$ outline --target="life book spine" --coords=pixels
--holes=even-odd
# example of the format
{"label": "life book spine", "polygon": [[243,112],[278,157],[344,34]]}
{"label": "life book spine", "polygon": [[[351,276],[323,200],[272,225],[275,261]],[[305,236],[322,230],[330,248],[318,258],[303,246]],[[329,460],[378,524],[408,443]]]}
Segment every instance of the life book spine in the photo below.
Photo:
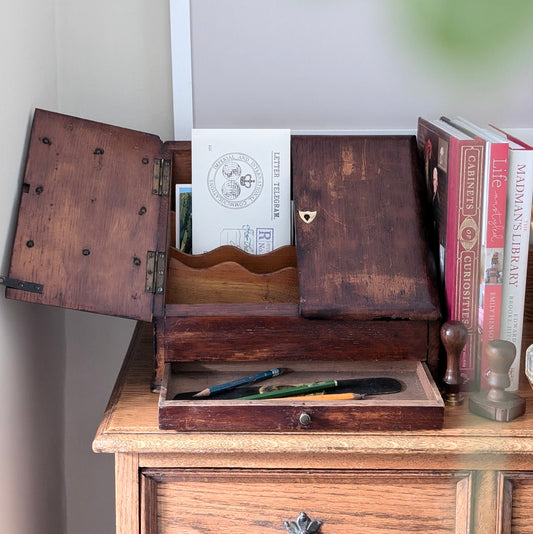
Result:
{"label": "life book spine", "polygon": [[438,207],[434,207],[435,222],[438,228],[439,240],[439,254],[441,277],[443,283],[447,319],[462,321],[468,330],[468,339],[460,357],[460,370],[465,380],[465,389],[477,389],[477,359],[478,303],[480,276],[479,271],[481,247],[480,232],[482,221],[482,200],[485,141],[480,138],[471,139],[468,135],[454,134],[455,130],[441,121],[429,121],[419,119],[417,136],[420,150],[424,157],[428,182],[438,183],[433,189],[433,198],[438,195]]}
{"label": "life book spine", "polygon": [[479,306],[480,364],[480,389],[489,389],[488,374],[489,368],[487,354],[488,342],[500,338],[503,274],[506,210],[508,163],[508,143],[502,142],[488,142],[485,173],[482,237],[482,262]]}
{"label": "life book spine", "polygon": [[519,387],[520,364],[523,358],[522,339],[529,245],[533,188],[533,149],[524,144],[521,148],[509,148],[507,213],[503,273],[501,330],[500,337],[505,340],[512,342],[516,347],[517,355],[509,371],[510,379],[509,390],[516,391]]}

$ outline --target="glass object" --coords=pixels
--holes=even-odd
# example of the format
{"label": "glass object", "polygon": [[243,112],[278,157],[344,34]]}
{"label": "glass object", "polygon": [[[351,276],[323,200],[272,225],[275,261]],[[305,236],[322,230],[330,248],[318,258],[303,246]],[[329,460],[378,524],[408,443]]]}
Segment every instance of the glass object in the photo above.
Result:
{"label": "glass object", "polygon": [[533,387],[533,344],[527,348],[525,355],[525,372],[531,386]]}

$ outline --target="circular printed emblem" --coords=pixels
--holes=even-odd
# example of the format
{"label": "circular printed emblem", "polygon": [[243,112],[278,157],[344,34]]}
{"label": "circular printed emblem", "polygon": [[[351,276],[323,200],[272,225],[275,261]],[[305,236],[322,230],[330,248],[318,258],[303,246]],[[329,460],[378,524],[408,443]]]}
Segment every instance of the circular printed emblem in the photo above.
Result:
{"label": "circular printed emblem", "polygon": [[228,153],[218,158],[209,169],[207,180],[209,192],[218,203],[227,208],[236,209],[244,208],[254,203],[262,192],[264,181],[263,173],[257,162],[251,157],[243,153]]}
{"label": "circular printed emblem", "polygon": [[471,217],[466,217],[462,222],[459,229],[459,238],[462,245],[468,251],[472,250],[478,240],[479,230],[478,226],[475,220]]}

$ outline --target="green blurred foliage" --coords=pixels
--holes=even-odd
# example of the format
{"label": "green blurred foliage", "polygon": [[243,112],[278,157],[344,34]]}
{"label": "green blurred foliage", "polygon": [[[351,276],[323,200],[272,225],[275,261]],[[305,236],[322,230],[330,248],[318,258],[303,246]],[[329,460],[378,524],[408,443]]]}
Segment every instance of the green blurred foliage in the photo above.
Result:
{"label": "green blurred foliage", "polygon": [[451,61],[488,60],[497,55],[506,53],[526,35],[531,32],[533,23],[533,0],[396,0],[393,4],[399,17],[404,19],[404,27],[419,45],[430,47],[432,52],[437,52]]}

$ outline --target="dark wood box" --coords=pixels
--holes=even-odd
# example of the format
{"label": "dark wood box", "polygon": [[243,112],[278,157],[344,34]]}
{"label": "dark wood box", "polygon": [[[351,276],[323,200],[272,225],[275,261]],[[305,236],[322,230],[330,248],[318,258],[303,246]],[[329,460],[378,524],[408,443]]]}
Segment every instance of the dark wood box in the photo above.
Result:
{"label": "dark wood box", "polygon": [[[443,423],[444,406],[434,382],[438,372],[440,312],[434,266],[428,240],[421,179],[415,139],[411,136],[292,136],[292,188],[296,246],[283,247],[263,256],[251,256],[227,246],[201,256],[185,255],[171,246],[174,183],[190,183],[191,153],[190,142],[163,142],[156,136],[37,109],[34,117],[20,206],[6,295],[16,299],[154,322],[154,389],[160,390],[160,425],[177,430],[346,430],[439,428]],[[291,380],[397,374],[405,387],[402,393],[343,402],[292,401],[173,400],[174,394],[193,386],[199,389],[274,364],[293,369]],[[303,408],[310,418],[304,426],[300,419]]]}

